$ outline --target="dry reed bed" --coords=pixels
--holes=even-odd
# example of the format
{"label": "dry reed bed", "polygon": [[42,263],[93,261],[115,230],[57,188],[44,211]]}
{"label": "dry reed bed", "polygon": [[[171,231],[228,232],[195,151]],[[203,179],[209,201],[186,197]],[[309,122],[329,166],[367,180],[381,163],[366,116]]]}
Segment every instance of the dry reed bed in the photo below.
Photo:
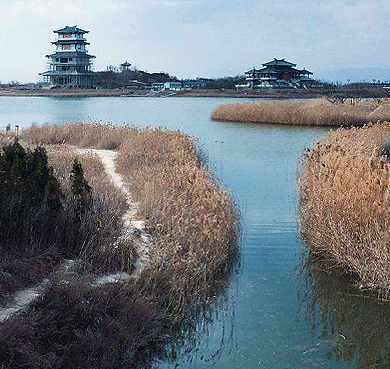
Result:
{"label": "dry reed bed", "polygon": [[376,291],[387,296],[390,290],[390,173],[389,155],[390,123],[381,124],[366,126],[362,128],[342,129],[331,133],[320,141],[315,149],[311,150],[305,155],[301,170],[299,182],[301,193],[301,202],[300,209],[302,233],[307,242],[312,253],[318,256],[327,258],[331,263],[358,277],[362,288]]}
{"label": "dry reed bed", "polygon": [[33,126],[23,131],[21,135],[33,144],[49,145],[58,144],[69,144],[80,147],[115,150],[129,137],[136,133],[136,129],[129,126],[121,126],[116,127],[109,124],[95,123],[77,123],[79,124],[59,125]]}
{"label": "dry reed bed", "polygon": [[167,306],[171,307],[172,318],[179,321],[186,317],[191,309],[200,307],[215,299],[218,294],[216,290],[225,282],[223,277],[228,274],[234,260],[237,256],[238,214],[231,197],[221,184],[211,179],[211,175],[198,156],[195,147],[194,141],[182,133],[159,130],[148,130],[139,132],[121,145],[118,166],[119,171],[124,174],[130,186],[130,190],[140,204],[140,215],[147,220],[148,228],[152,238],[152,264],[141,279],[146,288],[157,288],[164,292]]}
{"label": "dry reed bed", "polygon": [[295,125],[314,126],[362,126],[370,122],[385,121],[390,119],[390,101],[385,101],[367,100],[359,102],[353,105],[347,103],[343,104],[333,104],[324,98],[318,100],[294,103],[290,102],[276,102],[244,103],[223,105],[216,108],[212,114],[212,120],[218,121],[253,123]]}
{"label": "dry reed bed", "polygon": [[[219,274],[223,274],[230,268],[232,260],[237,256],[238,220],[237,209],[231,197],[220,183],[214,180],[197,153],[194,140],[181,132],[174,132],[161,129],[149,129],[139,130],[133,127],[117,127],[105,124],[74,124],[76,125],[33,127],[23,131],[23,137],[33,143],[48,144],[63,143],[85,147],[110,149],[119,147],[118,169],[125,176],[135,200],[139,203],[139,215],[148,221],[147,226],[153,238],[151,251],[153,258],[152,271],[147,269],[144,274],[156,279],[152,282],[158,284],[158,279],[169,280],[170,294],[175,307],[179,312],[186,306],[193,306],[186,300],[192,297],[199,302],[204,300],[203,292],[209,293],[208,288]],[[177,318],[181,318],[178,312]]]}
{"label": "dry reed bed", "polygon": [[135,200],[139,202],[139,215],[147,219],[147,228],[151,235],[152,261],[143,271],[141,277],[129,283],[96,287],[92,289],[85,284],[85,267],[75,271],[67,283],[63,284],[64,276],[58,278],[44,296],[31,307],[30,311],[4,323],[0,335],[0,358],[12,358],[35,368],[57,364],[58,368],[76,367],[81,368],[115,368],[119,366],[125,368],[144,367],[157,358],[164,358],[175,355],[175,346],[188,342],[190,347],[196,342],[199,326],[210,321],[210,309],[229,284],[229,279],[238,259],[239,252],[238,245],[239,229],[238,212],[231,197],[223,186],[214,179],[197,153],[194,140],[183,133],[149,129],[141,130],[86,124],[61,127],[33,127],[23,132],[23,137],[38,143],[50,144],[56,142],[99,148],[112,148],[112,141],[119,147],[118,170],[125,176]]}

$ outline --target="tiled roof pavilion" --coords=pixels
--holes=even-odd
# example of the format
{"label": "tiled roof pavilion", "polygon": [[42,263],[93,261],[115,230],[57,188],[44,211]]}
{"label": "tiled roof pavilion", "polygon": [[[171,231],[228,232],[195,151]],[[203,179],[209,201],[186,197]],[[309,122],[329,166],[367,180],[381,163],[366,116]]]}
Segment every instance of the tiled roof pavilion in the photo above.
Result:
{"label": "tiled roof pavilion", "polygon": [[63,34],[68,34],[75,33],[82,34],[89,33],[89,31],[86,31],[81,29],[76,26],[65,26],[65,27],[59,30],[54,31],[54,33]]}

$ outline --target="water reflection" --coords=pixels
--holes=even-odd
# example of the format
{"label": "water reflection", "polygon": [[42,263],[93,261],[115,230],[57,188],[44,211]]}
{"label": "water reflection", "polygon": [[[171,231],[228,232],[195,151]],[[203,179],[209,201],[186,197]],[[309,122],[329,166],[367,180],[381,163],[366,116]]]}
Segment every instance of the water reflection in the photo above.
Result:
{"label": "water reflection", "polygon": [[353,277],[342,273],[335,268],[326,267],[324,261],[316,259],[310,255],[305,255],[302,260],[301,271],[302,280],[301,297],[301,302],[306,318],[311,325],[314,334],[327,342],[329,349],[326,356],[335,360],[343,360],[356,367],[363,368],[388,368],[390,364],[390,302],[379,300],[372,296],[364,295],[353,282]]}
{"label": "water reflection", "polygon": [[215,281],[215,285],[210,287],[210,296],[217,296],[214,302],[198,309],[197,313],[180,326],[178,332],[176,332],[165,349],[163,355],[160,355],[160,361],[155,363],[154,368],[175,368],[190,367],[195,363],[197,368],[203,363],[208,367],[216,364],[223,354],[233,349],[234,345],[236,325],[236,309],[235,288],[231,286],[237,286],[238,277],[240,267],[239,262],[240,256],[236,255],[233,261],[232,267],[228,273],[219,276]]}

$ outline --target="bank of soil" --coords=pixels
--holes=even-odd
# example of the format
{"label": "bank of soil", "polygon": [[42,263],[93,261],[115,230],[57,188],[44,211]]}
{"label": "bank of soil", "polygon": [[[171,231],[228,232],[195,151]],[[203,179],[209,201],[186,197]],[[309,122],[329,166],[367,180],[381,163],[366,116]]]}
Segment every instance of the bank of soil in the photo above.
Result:
{"label": "bank of soil", "polygon": [[122,88],[110,89],[69,89],[57,88],[49,90],[40,89],[16,88],[8,88],[0,89],[0,96],[29,96],[69,98],[86,97],[105,97],[122,96],[133,97],[210,97],[233,98],[259,98],[282,99],[306,99],[317,98],[336,93],[342,96],[353,96],[356,98],[362,98],[383,97],[386,91],[380,86],[361,87],[363,88],[320,88],[298,89],[271,89],[267,88],[252,90],[207,89],[198,89],[178,91],[163,91],[159,92],[147,90],[139,90]]}

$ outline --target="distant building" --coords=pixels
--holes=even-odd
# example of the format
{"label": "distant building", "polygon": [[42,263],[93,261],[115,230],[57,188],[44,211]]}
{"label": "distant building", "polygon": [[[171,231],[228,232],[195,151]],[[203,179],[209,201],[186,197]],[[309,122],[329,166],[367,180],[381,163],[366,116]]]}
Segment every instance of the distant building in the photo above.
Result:
{"label": "distant building", "polygon": [[182,84],[179,82],[167,82],[163,83],[152,83],[152,89],[158,91],[166,90],[173,91],[180,91],[182,88]]}
{"label": "distant building", "polygon": [[184,80],[183,83],[183,88],[186,89],[198,89],[205,88],[206,86],[206,82],[202,80]]}
{"label": "distant building", "polygon": [[132,63],[129,63],[126,59],[126,62],[125,62],[120,65],[122,73],[123,72],[125,72],[130,70],[131,64]]}
{"label": "distant building", "polygon": [[308,77],[313,74],[313,73],[305,69],[300,70],[295,68],[296,64],[289,62],[284,59],[276,59],[269,62],[262,64],[263,68],[259,69],[254,68],[244,73],[245,74],[248,85],[243,85],[252,88],[287,88],[306,87],[314,81]]}
{"label": "distant building", "polygon": [[45,81],[50,83],[54,87],[83,88],[90,88],[92,85],[92,76],[93,76],[91,59],[96,57],[87,53],[86,45],[90,45],[83,36],[90,32],[83,30],[75,26],[67,27],[52,32],[57,33],[57,40],[51,43],[57,47],[54,53],[46,56],[49,60],[49,70],[39,74],[43,76]]}

